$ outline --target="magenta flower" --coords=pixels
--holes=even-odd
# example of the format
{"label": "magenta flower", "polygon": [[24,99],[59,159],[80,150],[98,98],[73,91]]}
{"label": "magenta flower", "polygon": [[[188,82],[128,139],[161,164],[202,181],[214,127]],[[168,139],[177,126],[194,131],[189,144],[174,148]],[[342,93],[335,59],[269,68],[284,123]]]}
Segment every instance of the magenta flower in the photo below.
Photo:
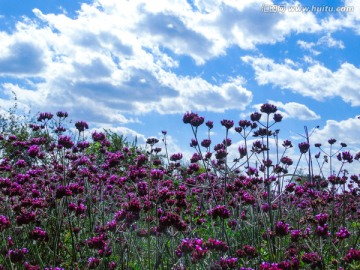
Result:
{"label": "magenta flower", "polygon": [[300,152],[304,154],[305,153],[307,153],[310,147],[309,143],[305,142],[301,142],[303,143],[299,143],[298,147],[299,147]]}
{"label": "magenta flower", "polygon": [[336,231],[336,237],[341,240],[345,239],[349,237],[350,237],[351,233],[346,229],[348,228],[343,227],[342,228],[341,227],[337,233]]}
{"label": "magenta flower", "polygon": [[227,129],[231,129],[233,127],[234,123],[234,121],[230,120],[225,120],[225,119],[221,121],[221,125],[225,127]]}
{"label": "magenta flower", "polygon": [[266,103],[267,104],[263,104],[260,109],[260,111],[269,115],[269,114],[274,113],[277,111],[277,107],[274,105]]}
{"label": "magenta flower", "polygon": [[285,236],[289,234],[290,230],[289,232],[289,224],[286,223],[282,221],[278,221],[275,225],[275,233],[276,235],[282,237],[280,236]]}
{"label": "magenta flower", "polygon": [[80,132],[83,132],[84,130],[89,128],[88,124],[86,122],[82,121],[79,121],[75,123],[75,125],[76,129]]}

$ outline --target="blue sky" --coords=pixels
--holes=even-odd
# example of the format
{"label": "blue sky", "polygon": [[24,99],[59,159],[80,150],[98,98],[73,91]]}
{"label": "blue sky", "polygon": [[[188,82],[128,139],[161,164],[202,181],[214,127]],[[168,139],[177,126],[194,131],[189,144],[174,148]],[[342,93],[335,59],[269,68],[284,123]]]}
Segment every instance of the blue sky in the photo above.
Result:
{"label": "blue sky", "polygon": [[[260,104],[268,102],[275,104],[284,116],[283,122],[278,125],[281,130],[281,138],[299,142],[303,140],[296,133],[303,133],[305,124],[310,129],[319,125],[313,136],[314,143],[334,137],[349,144],[352,150],[359,151],[359,141],[360,121],[356,118],[360,113],[360,57],[358,52],[360,41],[360,2],[355,0],[333,1],[329,7],[327,1],[215,0],[165,0],[153,1],[97,0],[93,1],[53,0],[0,0],[0,110],[4,113],[13,103],[12,93],[16,93],[20,107],[33,112],[67,110],[72,119],[88,121],[91,128],[110,128],[129,137],[138,136],[140,142],[151,136],[161,137],[161,130],[168,130],[170,152],[184,151],[191,153],[188,145],[192,136],[190,128],[182,123],[182,115],[187,111],[194,111],[215,123],[214,141],[223,140],[224,132],[219,123],[221,119],[232,119],[236,123],[256,110]],[[339,7],[351,8],[348,12],[335,11],[331,12],[326,9]],[[279,11],[280,3],[284,12],[263,13],[264,7]],[[232,133],[234,145],[241,145],[240,138]],[[300,12],[299,8],[310,8],[309,12]],[[200,137],[205,135],[205,128],[200,131]],[[313,7],[324,10],[315,12]],[[289,11],[295,8],[299,11]]]}

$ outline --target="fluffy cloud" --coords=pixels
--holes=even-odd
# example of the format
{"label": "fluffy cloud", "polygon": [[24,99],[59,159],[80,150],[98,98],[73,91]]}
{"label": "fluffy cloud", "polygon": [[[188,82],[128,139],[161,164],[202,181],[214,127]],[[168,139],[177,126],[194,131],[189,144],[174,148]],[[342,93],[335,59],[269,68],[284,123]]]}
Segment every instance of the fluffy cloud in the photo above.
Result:
{"label": "fluffy cloud", "polygon": [[[283,118],[294,118],[305,121],[308,120],[313,120],[320,119],[320,116],[306,106],[306,105],[294,102],[283,103],[278,101],[269,100],[268,103],[275,105],[278,109],[280,113],[285,117]],[[258,110],[259,111],[262,104],[257,104],[252,107]]]}
{"label": "fluffy cloud", "polygon": [[[128,123],[138,121],[131,116],[155,111],[161,113],[181,113],[187,110],[222,112],[231,109],[244,109],[252,102],[253,93],[245,87],[245,82],[242,76],[238,74],[220,83],[214,84],[199,76],[175,74],[175,68],[181,67],[181,55],[190,56],[198,66],[225,54],[229,48],[236,46],[244,50],[255,50],[258,45],[277,43],[293,33],[315,33],[323,29],[313,13],[292,12],[278,13],[266,13],[261,10],[264,4],[273,5],[272,1],[253,0],[249,1],[209,0],[198,0],[191,3],[185,0],[167,1],[141,1],[97,0],[90,4],[82,4],[76,16],[68,16],[65,12],[61,14],[46,14],[38,9],[33,10],[35,18],[18,22],[13,32],[0,32],[0,37],[3,45],[0,49],[0,78],[17,78],[1,84],[0,88],[8,95],[13,92],[17,95],[20,104],[30,104],[36,111],[49,108],[64,109],[79,117],[93,117],[99,123]],[[340,95],[345,100],[355,105],[359,104],[359,94],[356,90],[357,80],[347,80],[351,72],[359,73],[352,64],[344,64],[340,70],[334,73],[319,65],[315,65],[308,71],[296,70],[288,63],[281,65],[264,58],[258,59],[246,57],[242,59],[252,64],[256,71],[260,83],[271,83],[319,99],[324,92],[326,97]],[[297,108],[305,118],[317,117],[314,113],[304,108]],[[322,90],[338,79],[344,80],[333,90]],[[323,41],[330,46],[337,46],[334,41],[329,38]],[[312,74],[313,71],[326,77],[322,79]],[[301,5],[298,1],[291,5]],[[279,78],[279,74],[283,74],[284,78]]]}
{"label": "fluffy cloud", "polygon": [[322,65],[318,63],[311,65],[305,70],[288,63],[277,63],[271,59],[263,57],[244,56],[241,59],[252,66],[255,72],[257,82],[261,85],[271,84],[278,87],[321,101],[326,98],[337,97],[341,97],[345,102],[349,103],[353,106],[360,106],[360,93],[358,87],[360,83],[360,69],[349,63],[344,63],[334,72]]}

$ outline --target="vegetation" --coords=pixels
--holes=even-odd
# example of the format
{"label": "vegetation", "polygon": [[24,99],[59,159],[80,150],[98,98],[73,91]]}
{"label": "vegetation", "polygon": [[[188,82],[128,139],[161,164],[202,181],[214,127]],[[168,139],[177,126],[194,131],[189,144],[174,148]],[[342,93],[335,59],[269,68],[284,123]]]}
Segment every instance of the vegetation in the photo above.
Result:
{"label": "vegetation", "polygon": [[[88,124],[82,120],[75,123],[76,134],[68,132],[67,112],[40,113],[35,121],[28,123],[14,120],[15,112],[10,110],[10,117],[1,117],[0,152],[0,269],[245,269],[360,269],[360,222],[359,175],[349,175],[346,170],[349,163],[359,162],[360,152],[354,155],[344,149],[348,146],[343,142],[335,152],[336,139],[329,139],[330,152],[326,154],[320,144],[314,144],[320,152],[313,156],[309,154],[310,145],[309,136],[297,146],[301,156],[296,161],[287,155],[293,144],[288,140],[279,143],[279,130],[272,130],[282,119],[275,106],[265,103],[259,112],[252,113],[249,120],[240,120],[235,128],[233,120],[222,120],[221,125],[225,132],[224,140],[214,145],[209,133],[215,124],[192,112],[184,113],[183,122],[191,127],[194,137],[190,142],[195,152],[190,160],[184,160],[182,153],[167,153],[166,131],[162,132],[163,138],[149,138],[144,148],[109,130],[91,133],[91,140],[86,140]],[[228,160],[231,141],[228,131],[233,128],[242,140],[235,160]],[[299,177],[297,172],[301,160],[309,164],[304,177]],[[207,138],[198,138],[201,127],[209,130]],[[340,163],[339,172],[334,172],[334,162]],[[162,150],[160,140],[164,142]]]}

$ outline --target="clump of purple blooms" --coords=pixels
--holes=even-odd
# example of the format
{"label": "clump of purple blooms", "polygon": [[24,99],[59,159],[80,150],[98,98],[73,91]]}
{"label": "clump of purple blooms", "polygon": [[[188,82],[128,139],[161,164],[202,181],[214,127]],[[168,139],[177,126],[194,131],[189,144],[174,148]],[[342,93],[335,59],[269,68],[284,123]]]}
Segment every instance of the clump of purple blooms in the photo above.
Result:
{"label": "clump of purple blooms", "polygon": [[[217,126],[226,134],[218,143],[210,136],[216,124],[193,112],[186,112],[181,120],[191,128],[190,148],[193,152],[188,161],[184,153],[168,153],[166,131],[162,131],[162,138],[151,137],[141,146],[127,142],[122,136],[108,131],[96,131],[87,136],[89,125],[84,121],[75,121],[76,134],[72,134],[67,122],[68,112],[60,111],[55,114],[44,112],[35,117],[37,123],[27,123],[27,135],[2,131],[0,135],[0,269],[226,269],[280,269],[284,270],[309,269],[358,269],[360,265],[359,235],[360,225],[360,174],[349,174],[347,167],[359,163],[360,153],[352,153],[346,144],[333,138],[313,144],[308,136],[304,142],[297,143],[298,160],[291,156],[292,141],[279,139],[280,130],[273,128],[284,119],[276,106],[265,103],[247,119],[236,120],[222,119]],[[300,164],[308,165],[304,173],[299,173]]]}

